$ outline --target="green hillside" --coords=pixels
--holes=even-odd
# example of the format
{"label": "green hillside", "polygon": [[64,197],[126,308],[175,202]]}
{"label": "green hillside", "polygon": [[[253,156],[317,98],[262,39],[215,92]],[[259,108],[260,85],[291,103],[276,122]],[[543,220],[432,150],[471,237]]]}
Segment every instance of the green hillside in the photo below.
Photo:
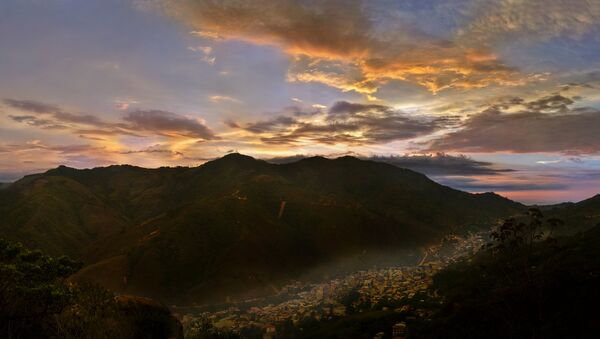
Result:
{"label": "green hillside", "polygon": [[83,170],[61,167],[21,179],[0,192],[0,235],[55,255],[67,254],[81,259],[88,264],[75,278],[98,282],[119,292],[135,293],[167,300],[202,300],[241,296],[245,292],[260,291],[282,280],[295,277],[317,265],[358,253],[394,251],[428,244],[450,230],[481,225],[518,212],[524,206],[493,194],[470,194],[437,184],[421,174],[387,164],[344,157],[333,160],[315,157],[284,165],[276,165],[237,154],[232,154],[197,167],[146,169],[130,166],[114,166]]}

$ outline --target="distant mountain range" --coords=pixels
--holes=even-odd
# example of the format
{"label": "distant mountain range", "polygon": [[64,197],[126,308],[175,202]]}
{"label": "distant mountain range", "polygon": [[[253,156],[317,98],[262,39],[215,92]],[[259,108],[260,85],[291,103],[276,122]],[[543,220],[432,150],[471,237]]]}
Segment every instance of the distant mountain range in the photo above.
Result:
{"label": "distant mountain range", "polygon": [[[470,194],[437,184],[420,173],[377,162],[348,157],[333,159],[313,157],[286,164],[273,164],[238,154],[231,154],[197,167],[147,169],[125,165],[79,170],[62,166],[44,173],[27,176],[0,191],[0,236],[55,254],[66,254],[83,260],[87,265],[75,278],[97,282],[118,292],[134,293],[170,301],[193,300],[215,300],[227,295],[239,296],[248,291],[260,291],[280,281],[297,277],[311,268],[347,256],[376,251],[391,251],[427,245],[452,230],[480,226],[524,211],[525,206],[492,193]],[[587,215],[588,202],[564,207]],[[597,196],[589,204],[591,209],[600,210]]]}
{"label": "distant mountain range", "polygon": [[558,232],[564,234],[569,234],[580,231],[584,231],[596,226],[600,226],[600,194],[588,199],[575,203],[570,202],[547,206],[543,206],[541,209],[546,216],[555,217],[564,220],[567,226]]}

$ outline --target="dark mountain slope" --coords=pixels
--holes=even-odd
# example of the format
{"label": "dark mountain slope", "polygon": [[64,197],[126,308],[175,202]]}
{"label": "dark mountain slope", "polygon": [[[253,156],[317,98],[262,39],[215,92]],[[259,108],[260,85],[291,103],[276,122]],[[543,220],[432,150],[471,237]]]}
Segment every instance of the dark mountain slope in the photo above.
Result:
{"label": "dark mountain slope", "polygon": [[431,289],[443,298],[444,303],[432,303],[437,309],[432,318],[413,328],[411,332],[413,338],[595,338],[598,327],[597,314],[593,311],[600,300],[599,286],[600,280],[600,227],[597,226],[572,236],[559,238],[554,241],[541,241],[528,248],[502,252],[482,251],[474,257],[452,265],[436,275]]}
{"label": "dark mountain slope", "polygon": [[79,170],[63,167],[27,177],[0,191],[0,234],[55,254],[67,253],[82,258],[90,265],[79,274],[79,278],[98,281],[117,290],[163,298],[206,297],[263,288],[282,279],[293,277],[316,265],[345,256],[368,251],[387,251],[427,244],[451,229],[481,224],[512,214],[522,209],[522,205],[490,193],[474,195],[442,186],[415,172],[380,163],[347,157],[332,160],[315,157],[284,165],[276,165],[237,154],[232,154],[195,168],[172,168],[146,169],[129,166],[113,166],[88,170]]}
{"label": "dark mountain slope", "polygon": [[[417,294],[414,298],[400,300],[390,303],[387,312],[380,307],[352,309],[346,316],[305,320],[295,326],[280,326],[279,338],[372,338],[375,333],[385,332],[390,339],[393,325],[403,321],[406,325],[406,338],[412,339],[423,338],[458,338],[462,339],[529,338],[559,339],[570,338],[596,338],[599,324],[595,310],[600,300],[600,225],[568,237],[524,241],[515,246],[510,235],[503,241],[498,238],[485,249],[456,261],[436,273],[428,290]],[[500,242],[507,246],[497,247]],[[394,310],[403,309],[400,313]]]}
{"label": "dark mountain slope", "polygon": [[558,218],[565,221],[566,227],[558,232],[565,234],[571,234],[580,231],[586,230],[600,224],[600,194],[591,198],[575,203],[566,203],[548,208],[543,212],[550,216]]}
{"label": "dark mountain slope", "polygon": [[78,256],[84,251],[86,246],[96,239],[112,234],[114,230],[123,227],[127,224],[126,218],[116,211],[113,206],[104,201],[88,187],[67,176],[41,175],[27,177],[12,185],[0,194],[0,210],[2,217],[0,221],[1,234],[5,237],[20,241],[37,248],[43,249],[54,254],[66,254],[74,256]]}

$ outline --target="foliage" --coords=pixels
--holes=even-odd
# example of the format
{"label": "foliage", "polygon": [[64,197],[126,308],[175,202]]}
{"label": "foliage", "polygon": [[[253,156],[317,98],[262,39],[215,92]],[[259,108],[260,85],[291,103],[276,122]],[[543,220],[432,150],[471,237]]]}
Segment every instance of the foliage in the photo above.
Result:
{"label": "foliage", "polygon": [[110,292],[95,285],[70,283],[66,279],[81,267],[81,263],[62,257],[56,259],[36,251],[29,250],[20,245],[0,239],[0,338],[163,338],[172,337],[183,338],[179,322],[174,319],[167,308],[157,303],[133,297],[116,297]]}
{"label": "foliage", "polygon": [[600,301],[600,294],[597,287],[600,282],[600,226],[571,237],[554,238],[550,236],[552,229],[561,225],[561,221],[543,218],[541,212],[532,209],[526,217],[527,222],[512,220],[505,221],[492,237],[492,245],[475,256],[450,266],[437,274],[431,290],[441,296],[442,304],[438,306],[432,320],[408,327],[412,338],[579,338],[595,337],[597,326],[593,312],[587,311],[596,307]]}
{"label": "foliage", "polygon": [[341,304],[346,307],[346,311],[350,314],[355,312],[356,307],[359,303],[361,295],[360,294],[358,288],[353,288],[345,294],[342,297],[340,301]]}
{"label": "foliage", "polygon": [[513,253],[524,248],[531,250],[534,242],[544,239],[549,242],[555,242],[556,240],[553,236],[555,229],[564,225],[563,221],[557,218],[549,218],[545,221],[542,211],[537,208],[530,208],[527,213],[528,223],[522,221],[515,218],[506,219],[499,227],[492,231],[490,235],[492,242],[488,244],[487,248],[489,248],[494,252],[506,252]]}
{"label": "foliage", "polygon": [[234,339],[241,338],[241,336],[235,333],[228,331],[215,328],[209,318],[203,317],[198,317],[186,324],[185,329],[186,339]]}
{"label": "foliage", "polygon": [[73,286],[76,292],[76,297],[71,304],[56,316],[56,332],[58,337],[65,338],[102,338],[131,337],[131,330],[122,326],[117,326],[117,322],[113,319],[118,313],[118,306],[112,293],[102,288],[92,285]]}
{"label": "foliage", "polygon": [[385,332],[385,338],[391,338],[391,331],[394,324],[405,319],[405,315],[392,311],[371,310],[342,317],[335,317],[318,321],[313,318],[306,318],[301,321],[294,327],[289,327],[276,338],[291,338],[302,339],[307,338],[342,339],[342,338],[371,339],[379,332]]}
{"label": "foliage", "polygon": [[68,277],[80,268],[81,264],[65,257],[54,259],[39,252],[26,249],[19,244],[13,244],[0,238],[0,332],[9,337],[35,337],[42,333],[49,333],[55,330],[54,321],[54,316],[60,313],[73,302],[75,295],[74,289],[63,281]]}

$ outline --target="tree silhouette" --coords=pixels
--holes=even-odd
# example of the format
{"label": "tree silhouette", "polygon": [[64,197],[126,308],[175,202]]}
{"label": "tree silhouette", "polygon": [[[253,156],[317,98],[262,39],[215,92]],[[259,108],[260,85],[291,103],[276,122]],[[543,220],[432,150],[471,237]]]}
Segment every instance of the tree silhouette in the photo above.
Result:
{"label": "tree silhouette", "polygon": [[53,322],[53,316],[58,314],[69,305],[74,297],[74,289],[63,281],[73,273],[80,269],[81,263],[71,260],[66,257],[52,258],[43,254],[39,251],[28,250],[21,245],[13,243],[0,239],[0,337],[38,337],[42,334],[50,333]]}
{"label": "tree silhouette", "polygon": [[553,232],[558,228],[563,226],[564,222],[557,218],[550,218],[545,221],[542,211],[537,208],[530,208],[525,215],[527,222],[514,218],[507,219],[490,233],[491,241],[487,246],[494,252],[499,253],[512,253],[526,249],[530,253],[533,249],[534,243],[543,240],[550,242],[555,242],[556,240],[553,236]]}

